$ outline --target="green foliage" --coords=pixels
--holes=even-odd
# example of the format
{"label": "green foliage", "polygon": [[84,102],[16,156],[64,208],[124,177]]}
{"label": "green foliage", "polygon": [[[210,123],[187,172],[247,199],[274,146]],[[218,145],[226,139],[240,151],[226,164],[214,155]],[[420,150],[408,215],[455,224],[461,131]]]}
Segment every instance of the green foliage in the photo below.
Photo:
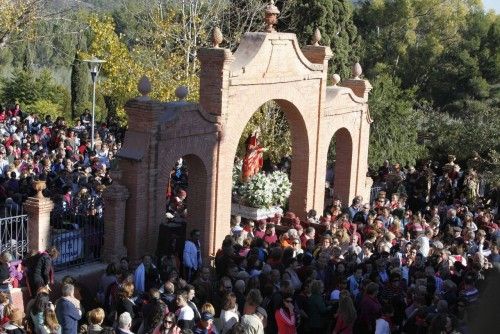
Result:
{"label": "green foliage", "polygon": [[[72,65],[71,80],[71,112],[72,118],[74,118],[82,113],[84,109],[84,103],[89,102],[89,78],[90,74],[89,69],[87,63],[83,62],[81,57],[77,51]],[[85,51],[86,47],[84,41],[81,41],[81,44],[79,45],[79,49]]]}
{"label": "green foliage", "polygon": [[38,98],[38,86],[34,76],[32,72],[23,70],[17,69],[12,74],[11,78],[4,78],[2,81],[2,87],[1,96],[3,101],[8,104],[13,104],[17,102],[25,105],[29,104],[33,104]]}
{"label": "green foliage", "polygon": [[400,81],[388,75],[384,74],[377,77],[372,83],[374,87],[369,99],[371,117],[375,120],[371,128],[369,154],[369,164],[372,166],[380,166],[386,159],[404,164],[414,164],[416,160],[425,154],[425,148],[417,143],[418,125],[422,114],[414,107],[415,89],[402,89],[400,86]]}
{"label": "green foliage", "polygon": [[437,0],[375,0],[364,2],[357,12],[355,20],[366,46],[362,62],[365,66],[368,74],[379,63],[388,64],[391,73],[396,74],[401,80],[403,87],[416,87],[418,93],[420,89],[425,89],[429,78],[429,72],[442,67],[441,55],[459,44],[462,39],[461,33],[466,28],[470,14],[479,10],[480,6],[478,1],[472,0],[451,0],[447,1]]}
{"label": "green foliage", "polygon": [[238,147],[237,154],[238,157],[244,157],[246,148],[245,143],[247,139],[255,129],[260,129],[260,145],[268,149],[264,154],[264,159],[269,159],[276,164],[284,157],[292,154],[292,145],[290,129],[285,114],[273,100],[266,103],[256,111],[247,124],[241,136]]}
{"label": "green foliage", "polygon": [[[43,71],[37,75],[29,70],[16,69],[10,78],[3,79],[0,95],[1,100],[9,104],[20,103],[25,110],[31,110],[41,115],[50,114],[54,116],[69,116],[70,106],[70,97],[68,91],[63,87],[54,83],[50,71]],[[47,107],[47,111],[43,111],[44,107]]]}
{"label": "green foliage", "polygon": [[486,153],[485,158],[481,158],[479,163],[478,170],[482,178],[487,182],[498,187],[500,186],[500,153],[496,150],[492,149]]}
{"label": "green foliage", "polygon": [[337,73],[343,78],[347,78],[350,76],[352,64],[359,60],[360,44],[360,40],[358,36],[357,29],[353,22],[353,9],[350,1],[344,0],[297,0],[291,3],[290,14],[290,30],[296,33],[299,41],[302,45],[309,44],[316,28],[319,28],[322,36],[321,45],[330,46],[334,54],[330,69],[330,73]]}
{"label": "green foliage", "polygon": [[61,108],[61,106],[49,100],[44,99],[40,99],[31,104],[26,106],[24,110],[29,113],[36,114],[42,117],[42,118],[48,115],[50,115],[54,121],[58,117],[63,115]]}
{"label": "green foliage", "polygon": [[335,138],[332,138],[329,145],[327,156],[327,165],[332,165],[336,159],[336,142]]}
{"label": "green foliage", "polygon": [[465,160],[472,156],[475,151],[484,154],[490,150],[500,151],[500,117],[498,117],[498,104],[493,102],[489,103],[472,100],[465,100],[454,103],[450,108],[450,113],[430,111],[426,113],[424,128],[426,133],[430,134],[431,139],[428,145],[429,151],[434,159],[442,159],[449,154],[455,154],[459,160]]}

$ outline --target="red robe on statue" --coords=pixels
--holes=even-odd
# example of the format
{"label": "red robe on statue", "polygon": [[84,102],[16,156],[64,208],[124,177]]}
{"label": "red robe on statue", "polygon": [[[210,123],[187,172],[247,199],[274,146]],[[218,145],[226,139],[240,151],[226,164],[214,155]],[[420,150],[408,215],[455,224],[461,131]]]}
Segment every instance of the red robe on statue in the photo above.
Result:
{"label": "red robe on statue", "polygon": [[257,135],[253,134],[248,137],[246,144],[246,153],[243,161],[242,170],[242,180],[246,182],[253,176],[259,172],[263,165],[263,154],[264,148],[261,147],[258,142]]}

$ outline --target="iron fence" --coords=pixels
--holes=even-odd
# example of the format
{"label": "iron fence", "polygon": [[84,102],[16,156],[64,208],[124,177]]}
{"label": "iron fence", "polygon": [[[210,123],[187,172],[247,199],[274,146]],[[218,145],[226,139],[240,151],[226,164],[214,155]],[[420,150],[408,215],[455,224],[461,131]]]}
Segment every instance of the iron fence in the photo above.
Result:
{"label": "iron fence", "polygon": [[2,252],[6,251],[10,252],[15,260],[23,259],[28,254],[28,219],[27,215],[23,213],[21,209],[17,208],[14,209],[10,208],[3,208],[0,212],[0,251]]}
{"label": "iron fence", "polygon": [[100,260],[103,243],[104,233],[104,223],[102,218],[96,215],[81,216],[79,215],[72,215],[65,217],[51,217],[51,237],[52,245],[56,247],[60,253],[58,258],[53,263],[56,271],[65,269],[70,267],[79,266]]}

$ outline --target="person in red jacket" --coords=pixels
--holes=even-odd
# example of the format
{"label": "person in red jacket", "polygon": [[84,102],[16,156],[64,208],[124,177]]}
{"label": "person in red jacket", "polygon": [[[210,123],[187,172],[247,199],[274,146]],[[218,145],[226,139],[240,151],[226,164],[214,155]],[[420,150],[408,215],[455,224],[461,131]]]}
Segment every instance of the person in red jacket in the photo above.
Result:
{"label": "person in red jacket", "polygon": [[359,333],[374,333],[376,320],[380,317],[382,311],[382,307],[376,296],[379,292],[379,288],[378,284],[371,282],[366,287],[364,296],[360,303],[359,308],[359,315],[358,319],[359,327]]}
{"label": "person in red jacket", "polygon": [[357,315],[351,296],[347,290],[344,290],[340,292],[339,308],[335,316],[336,318],[335,326],[332,334],[352,334],[355,320]]}
{"label": "person in red jacket", "polygon": [[294,301],[291,295],[283,295],[283,305],[275,311],[275,318],[278,329],[278,334],[297,334],[296,324],[296,320],[294,308]]}

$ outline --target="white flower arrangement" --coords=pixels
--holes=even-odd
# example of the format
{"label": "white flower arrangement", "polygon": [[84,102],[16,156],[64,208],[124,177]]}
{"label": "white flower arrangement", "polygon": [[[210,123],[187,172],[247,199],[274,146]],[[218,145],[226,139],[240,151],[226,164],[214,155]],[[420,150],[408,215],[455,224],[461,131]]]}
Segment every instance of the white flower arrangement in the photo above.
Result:
{"label": "white flower arrangement", "polygon": [[241,182],[241,170],[242,166],[241,162],[234,165],[233,170],[233,198],[238,199],[241,204],[256,208],[268,208],[285,204],[291,192],[291,187],[292,185],[288,178],[288,176],[285,172],[277,171],[266,175],[263,171],[255,175],[247,182]]}

